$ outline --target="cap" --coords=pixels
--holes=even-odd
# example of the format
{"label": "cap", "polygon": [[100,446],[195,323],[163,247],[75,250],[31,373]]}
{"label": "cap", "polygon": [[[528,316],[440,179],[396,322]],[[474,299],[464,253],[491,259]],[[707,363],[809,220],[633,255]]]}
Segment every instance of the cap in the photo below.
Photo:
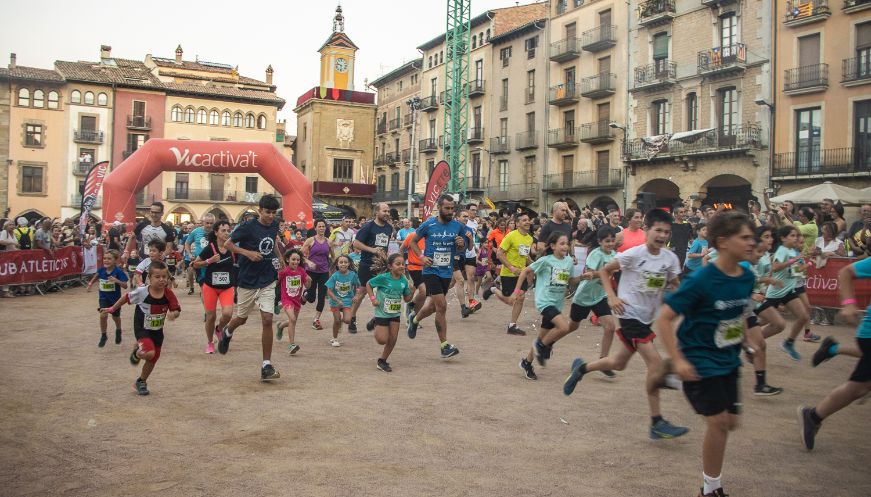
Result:
{"label": "cap", "polygon": [[18,226],[28,226],[28,220],[24,217],[22,216],[17,219],[17,222]]}

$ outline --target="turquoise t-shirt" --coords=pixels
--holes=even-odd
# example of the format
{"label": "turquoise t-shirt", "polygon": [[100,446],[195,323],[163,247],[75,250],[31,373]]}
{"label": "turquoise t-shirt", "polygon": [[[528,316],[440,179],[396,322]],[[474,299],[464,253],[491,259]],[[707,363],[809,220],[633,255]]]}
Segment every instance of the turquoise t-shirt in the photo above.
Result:
{"label": "turquoise t-shirt", "polygon": [[[576,291],[573,299],[573,303],[585,307],[591,307],[599,302],[607,296],[600,278],[594,278],[593,280],[582,280]],[[598,271],[613,259],[617,253],[613,250],[609,253],[604,252],[601,248],[595,248],[588,256],[586,260],[585,266],[591,270]]]}
{"label": "turquoise t-shirt", "polygon": [[406,277],[402,276],[397,279],[393,278],[391,274],[388,272],[380,274],[369,280],[368,284],[374,289],[376,289],[376,296],[377,304],[375,308],[375,317],[384,318],[394,318],[400,315],[402,307],[403,297],[410,294],[411,291]]}
{"label": "turquoise t-shirt", "polygon": [[554,307],[562,311],[567,286],[569,282],[574,264],[570,257],[557,258],[553,255],[548,255],[538,259],[529,266],[536,276],[535,293],[535,301],[536,309],[540,312],[549,307]]}
{"label": "turquoise t-shirt", "polygon": [[[854,271],[857,278],[871,278],[871,258],[867,258],[853,264]],[[856,334],[857,338],[866,339],[871,339],[871,313],[866,313],[864,319],[860,324]]]}
{"label": "turquoise t-shirt", "polygon": [[[704,239],[697,239],[692,242],[692,244],[687,254],[700,254],[704,249],[708,247],[708,241]],[[692,258],[686,257],[685,268],[692,272],[702,266],[702,258]]]}
{"label": "turquoise t-shirt", "polygon": [[342,302],[338,302],[330,298],[330,307],[351,307],[353,298],[357,289],[361,286],[357,273],[353,271],[349,271],[344,275],[340,271],[335,271],[326,282],[325,286],[340,298]]}
{"label": "turquoise t-shirt", "polygon": [[[772,277],[784,283],[783,286],[779,288],[773,285],[769,286],[766,293],[766,298],[782,298],[791,292],[795,288],[796,278],[793,274],[791,265],[781,270],[772,272]],[[798,256],[798,252],[794,249],[790,249],[784,246],[779,246],[773,257],[772,262],[782,263],[794,257]]]}

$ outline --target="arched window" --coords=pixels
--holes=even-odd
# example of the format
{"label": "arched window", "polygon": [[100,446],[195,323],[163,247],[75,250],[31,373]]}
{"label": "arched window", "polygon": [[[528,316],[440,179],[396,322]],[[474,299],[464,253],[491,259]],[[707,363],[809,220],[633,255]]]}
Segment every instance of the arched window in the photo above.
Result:
{"label": "arched window", "polygon": [[25,88],[21,88],[18,93],[18,106],[30,106],[30,93],[29,89]]}
{"label": "arched window", "polygon": [[491,34],[490,29],[487,29],[486,32],[486,41],[489,42],[491,37]]}
{"label": "arched window", "polygon": [[209,124],[212,125],[218,125],[219,123],[219,112],[215,109],[214,109],[210,111],[209,118]]}
{"label": "arched window", "polygon": [[248,128],[254,128],[255,126],[255,117],[252,113],[248,113],[245,118],[245,127]]}
{"label": "arched window", "polygon": [[93,105],[95,101],[95,97],[93,93],[89,91],[84,94],[84,104],[89,105]]}
{"label": "arched window", "polygon": [[33,107],[40,108],[44,108],[44,90],[38,89],[33,92]]}
{"label": "arched window", "polygon": [[478,48],[477,47],[477,36],[472,36],[472,49]]}
{"label": "arched window", "polygon": [[243,116],[241,112],[236,112],[234,115],[233,122],[233,126],[236,127],[242,127],[242,124]]}
{"label": "arched window", "polygon": [[100,106],[107,106],[108,104],[108,98],[106,94],[104,93],[99,93],[97,97],[97,104]]}
{"label": "arched window", "polygon": [[222,118],[221,123],[222,126],[230,126],[231,124],[231,114],[229,111],[225,110],[222,114]]}
{"label": "arched window", "polygon": [[484,42],[484,33],[479,33],[479,45],[482,46],[483,46]]}
{"label": "arched window", "polygon": [[207,112],[206,110],[201,108],[197,112],[197,124],[206,124],[207,120]]}
{"label": "arched window", "polygon": [[81,103],[82,95],[80,91],[78,90],[73,90],[71,93],[71,102],[76,104],[80,104]]}
{"label": "arched window", "polygon": [[182,108],[177,105],[172,108],[171,113],[171,121],[176,122],[181,122],[182,120]]}
{"label": "arched window", "polygon": [[59,109],[59,93],[56,91],[50,91],[48,95],[48,109]]}
{"label": "arched window", "polygon": [[267,120],[266,116],[262,114],[258,116],[257,121],[257,128],[260,129],[266,129],[267,125]]}
{"label": "arched window", "polygon": [[189,107],[185,109],[185,122],[188,123],[194,123],[194,118],[195,112],[193,108]]}

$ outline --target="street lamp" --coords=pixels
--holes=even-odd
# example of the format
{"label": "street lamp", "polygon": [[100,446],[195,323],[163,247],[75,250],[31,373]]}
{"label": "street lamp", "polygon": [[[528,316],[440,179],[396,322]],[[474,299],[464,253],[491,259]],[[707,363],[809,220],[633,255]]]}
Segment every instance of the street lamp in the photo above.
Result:
{"label": "street lamp", "polygon": [[414,97],[406,101],[411,111],[412,127],[409,164],[407,170],[406,184],[407,188],[407,211],[406,216],[411,219],[413,194],[415,194],[413,181],[414,177],[416,152],[415,154],[416,140],[416,113],[421,109],[421,99],[418,97]]}

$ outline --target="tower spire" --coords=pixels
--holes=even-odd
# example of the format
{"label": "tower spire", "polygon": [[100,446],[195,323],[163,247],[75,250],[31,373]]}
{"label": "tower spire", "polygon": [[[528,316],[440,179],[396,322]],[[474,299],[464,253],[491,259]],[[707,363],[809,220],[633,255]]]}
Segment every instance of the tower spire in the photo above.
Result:
{"label": "tower spire", "polygon": [[343,17],[341,5],[339,4],[336,9],[336,14],[333,21],[333,32],[344,32],[344,17]]}

